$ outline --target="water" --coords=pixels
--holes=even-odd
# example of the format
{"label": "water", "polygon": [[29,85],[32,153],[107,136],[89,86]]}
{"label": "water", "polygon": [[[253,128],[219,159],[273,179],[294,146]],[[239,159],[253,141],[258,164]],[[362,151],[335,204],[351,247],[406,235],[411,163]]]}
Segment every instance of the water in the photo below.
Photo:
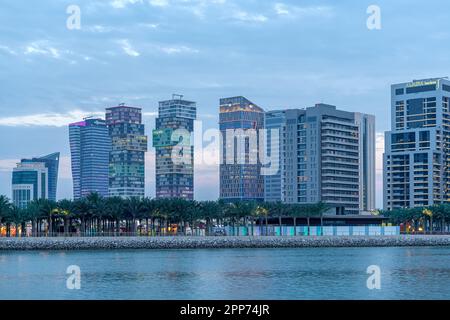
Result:
{"label": "water", "polygon": [[[135,251],[21,252],[0,252],[0,299],[223,299],[450,299],[450,248],[436,248],[360,248],[262,249]],[[69,265],[78,265],[81,269],[81,290],[68,290],[66,286],[66,270]],[[381,269],[381,290],[368,290],[366,283],[369,275],[365,271],[369,265],[378,265]]]}

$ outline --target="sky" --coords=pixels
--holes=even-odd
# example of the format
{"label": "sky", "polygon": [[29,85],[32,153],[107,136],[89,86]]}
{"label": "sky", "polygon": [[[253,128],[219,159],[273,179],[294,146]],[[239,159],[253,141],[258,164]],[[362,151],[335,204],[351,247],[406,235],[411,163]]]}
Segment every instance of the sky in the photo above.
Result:
{"label": "sky", "polygon": [[[101,116],[106,108],[122,103],[143,108],[147,136],[151,136],[159,101],[169,99],[173,93],[182,94],[187,100],[197,101],[199,118],[204,130],[218,127],[218,107],[220,97],[243,95],[266,110],[309,107],[321,102],[334,105],[340,109],[375,114],[377,126],[377,206],[382,207],[382,172],[383,132],[390,129],[390,85],[415,79],[450,76],[450,33],[448,26],[449,1],[373,0],[308,1],[294,0],[63,0],[1,0],[0,10],[0,194],[11,195],[11,171],[20,158],[44,155],[57,151],[61,152],[61,161],[58,198],[72,198],[72,186],[67,124],[91,115]],[[218,167],[198,160],[196,165],[195,196],[198,200],[218,198]],[[154,196],[154,150],[150,144],[146,165],[146,194]],[[367,8],[375,4],[381,9],[381,29],[369,30]],[[68,8],[74,5],[80,9],[80,29],[67,28]]]}

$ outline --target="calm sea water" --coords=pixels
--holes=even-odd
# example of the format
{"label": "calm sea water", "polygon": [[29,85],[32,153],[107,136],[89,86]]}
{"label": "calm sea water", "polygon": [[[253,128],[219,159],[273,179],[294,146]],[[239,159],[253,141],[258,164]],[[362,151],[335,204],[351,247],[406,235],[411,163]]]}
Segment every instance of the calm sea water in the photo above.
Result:
{"label": "calm sea water", "polygon": [[[450,299],[450,248],[352,248],[312,249],[179,250],[155,251],[92,251],[70,252],[0,252],[0,299],[227,299]],[[66,270],[69,265],[78,265],[81,270],[81,290],[69,290],[66,286],[67,275]],[[381,269],[381,290],[368,290],[366,283],[369,275],[365,271],[369,265],[378,265]]]}

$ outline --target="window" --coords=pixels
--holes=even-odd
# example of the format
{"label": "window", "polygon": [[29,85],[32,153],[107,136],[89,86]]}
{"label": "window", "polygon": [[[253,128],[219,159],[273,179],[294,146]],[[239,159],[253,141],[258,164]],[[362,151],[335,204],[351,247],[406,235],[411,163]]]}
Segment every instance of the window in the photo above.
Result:
{"label": "window", "polygon": [[398,89],[396,89],[395,94],[398,95],[403,95],[404,93],[404,89],[402,88]]}
{"label": "window", "polygon": [[406,91],[407,94],[416,93],[427,92],[431,91],[435,91],[436,90],[436,86],[437,85],[434,84],[430,85],[420,86],[407,88]]}

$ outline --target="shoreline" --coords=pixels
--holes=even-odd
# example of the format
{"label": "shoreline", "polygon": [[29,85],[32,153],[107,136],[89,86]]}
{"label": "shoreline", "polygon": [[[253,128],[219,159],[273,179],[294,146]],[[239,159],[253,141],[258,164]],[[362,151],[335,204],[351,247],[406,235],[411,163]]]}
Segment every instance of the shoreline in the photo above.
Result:
{"label": "shoreline", "polygon": [[91,250],[122,250],[143,249],[154,250],[177,249],[216,249],[261,248],[316,248],[371,247],[403,247],[450,246],[450,235],[401,235],[399,236],[335,236],[305,237],[301,236],[295,237],[147,237],[131,237],[115,238],[111,237],[61,238],[0,238],[0,251],[68,251]]}

